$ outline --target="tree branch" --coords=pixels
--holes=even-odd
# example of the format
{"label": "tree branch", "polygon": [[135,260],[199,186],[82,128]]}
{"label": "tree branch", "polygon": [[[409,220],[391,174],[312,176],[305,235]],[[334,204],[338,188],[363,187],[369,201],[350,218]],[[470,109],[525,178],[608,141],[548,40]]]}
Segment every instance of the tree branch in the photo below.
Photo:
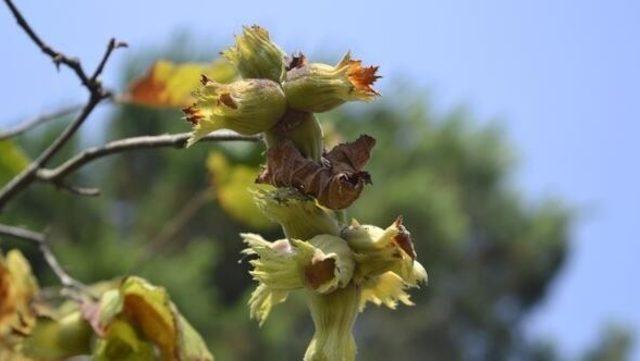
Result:
{"label": "tree branch", "polygon": [[4,186],[0,191],[0,211],[5,206],[8,201],[25,188],[36,179],[36,172],[49,161],[62,147],[71,137],[83,123],[100,100],[92,95],[89,100],[75,120],[60,134],[48,148],[44,151],[21,172]]}
{"label": "tree branch", "polygon": [[53,142],[50,146],[46,149],[20,173],[15,177],[0,190],[0,212],[7,202],[30,184],[37,178],[36,174],[40,168],[44,167],[47,163],[69,140],[88,117],[97,104],[103,100],[112,96],[110,92],[103,89],[98,77],[102,72],[106,63],[114,49],[123,46],[123,43],[119,43],[112,39],[109,43],[102,59],[91,77],[88,77],[78,60],[67,56],[59,51],[55,50],[43,41],[33,30],[11,0],[4,0],[18,24],[35,44],[47,55],[52,58],[57,67],[62,63],[72,69],[90,93],[89,98],[79,114],[75,119]]}
{"label": "tree branch", "polygon": [[[100,147],[96,147],[90,148],[76,155],[54,169],[40,169],[37,173],[38,180],[45,181],[57,181],[62,179],[85,164],[95,159],[113,154],[131,150],[167,147],[184,148],[191,133],[181,133],[177,134],[169,134],[153,136],[144,136],[127,138],[110,142]],[[245,141],[256,142],[262,139],[258,136],[245,136],[234,133],[228,132],[221,133],[217,132],[213,132],[200,140],[200,142],[207,141]]]}
{"label": "tree branch", "polygon": [[12,128],[8,129],[4,131],[0,131],[0,140],[7,139],[21,134],[29,130],[47,122],[53,120],[78,112],[82,109],[83,105],[74,105],[66,107],[54,111],[50,113],[43,114],[34,118],[28,119]]}
{"label": "tree branch", "polygon": [[84,187],[77,186],[69,184],[63,181],[56,181],[52,183],[57,187],[57,188],[68,192],[74,195],[83,196],[88,196],[92,197],[99,196],[101,193],[100,189],[96,188]]}
{"label": "tree branch", "polygon": [[129,46],[126,42],[118,42],[115,38],[111,38],[109,42],[106,50],[104,55],[96,69],[91,77],[91,82],[95,82],[101,74],[107,62],[113,51],[118,48],[125,48]]}
{"label": "tree branch", "polygon": [[11,0],[3,0],[9,8],[19,26],[22,28],[29,37],[40,49],[44,53],[50,57],[58,70],[61,63],[73,70],[81,81],[84,86],[91,90],[94,86],[91,84],[90,80],[86,74],[78,59],[69,57],[62,53],[54,49],[46,43],[38,36],[15,6]]}
{"label": "tree branch", "polygon": [[44,234],[35,232],[24,228],[0,224],[0,234],[29,241],[38,245],[41,243],[44,243],[46,238]]}
{"label": "tree branch", "polygon": [[46,234],[32,231],[24,228],[0,224],[0,235],[4,235],[29,241],[38,246],[40,251],[43,255],[47,263],[58,279],[63,286],[72,290],[85,292],[87,286],[69,275],[60,264],[48,244],[48,239]]}

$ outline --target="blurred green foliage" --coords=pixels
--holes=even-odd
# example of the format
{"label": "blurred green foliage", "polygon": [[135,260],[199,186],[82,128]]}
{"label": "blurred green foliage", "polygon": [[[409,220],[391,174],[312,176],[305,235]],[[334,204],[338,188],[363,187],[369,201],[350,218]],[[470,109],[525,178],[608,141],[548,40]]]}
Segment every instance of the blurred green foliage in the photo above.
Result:
{"label": "blurred green foliage", "polygon": [[[404,86],[385,102],[322,115],[321,120],[332,133],[326,137],[352,139],[364,132],[378,139],[369,168],[375,186],[367,188],[349,215],[362,222],[386,226],[400,214],[411,231],[419,257],[429,272],[429,287],[412,291],[415,307],[401,307],[395,311],[370,307],[360,316],[356,329],[360,360],[504,360],[509,359],[560,360],[552,345],[528,342],[522,334],[522,321],[542,298],[567,257],[572,211],[558,199],[530,200],[510,182],[515,167],[512,150],[497,126],[483,126],[467,112],[457,111],[437,116],[410,87]],[[250,318],[246,304],[252,285],[246,262],[240,262],[240,232],[259,231],[269,240],[282,238],[279,228],[266,231],[236,221],[211,196],[211,176],[207,170],[207,157],[214,151],[243,166],[257,167],[264,157],[262,145],[201,143],[187,150],[159,149],[134,151],[96,161],[70,177],[75,184],[101,187],[103,195],[96,198],[79,198],[57,191],[48,185],[36,185],[11,203],[2,217],[5,223],[28,225],[38,230],[48,226],[55,241],[54,247],[68,271],[86,283],[134,273],[166,287],[182,312],[207,341],[218,360],[295,360],[302,354],[313,328],[302,299],[294,295],[286,307],[278,307],[261,330]],[[189,130],[179,111],[123,106],[115,109],[102,140]],[[629,346],[618,333],[586,356],[585,360],[623,360]],[[26,152],[34,157],[58,130],[58,126],[19,139]],[[24,246],[44,284],[54,282],[36,250]],[[125,72],[124,81],[144,67],[137,60]],[[67,147],[58,160],[81,149],[77,141]]]}
{"label": "blurred green foliage", "polygon": [[17,174],[28,164],[29,160],[21,149],[17,146],[13,140],[8,139],[4,140],[0,140],[0,158],[0,184],[6,184],[11,178]]}

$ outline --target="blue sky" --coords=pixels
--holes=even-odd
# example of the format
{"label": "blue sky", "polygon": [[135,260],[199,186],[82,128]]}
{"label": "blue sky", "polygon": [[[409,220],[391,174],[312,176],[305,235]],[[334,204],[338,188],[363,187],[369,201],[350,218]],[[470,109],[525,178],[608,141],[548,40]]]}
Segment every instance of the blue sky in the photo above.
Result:
{"label": "blue sky", "polygon": [[[462,103],[482,119],[499,121],[518,150],[520,165],[514,181],[534,198],[558,194],[583,210],[573,232],[570,258],[546,300],[528,320],[528,333],[560,340],[563,352],[574,355],[594,341],[602,325],[614,320],[640,329],[640,292],[637,259],[640,254],[639,237],[634,233],[640,225],[640,143],[637,138],[640,131],[640,2],[628,0],[590,1],[511,1],[503,0],[395,1],[375,3],[371,1],[334,2],[276,1],[104,1],[15,1],[32,24],[49,42],[93,66],[98,60],[109,36],[128,41],[132,51],[165,44],[177,30],[186,30],[201,39],[212,39],[211,50],[243,25],[257,23],[268,27],[276,41],[289,51],[304,49],[307,53],[340,55],[346,48],[369,63],[380,64],[385,77],[380,86],[383,92],[390,79],[402,77],[425,89],[440,112]],[[0,30],[3,52],[0,58],[0,125],[6,126],[27,116],[85,99],[75,77],[65,70],[58,75],[50,64],[21,33],[4,8],[0,6]],[[105,74],[105,83],[115,85],[126,53],[118,53]],[[108,110],[102,108],[93,122],[99,123]],[[635,356],[640,359],[637,346]]]}

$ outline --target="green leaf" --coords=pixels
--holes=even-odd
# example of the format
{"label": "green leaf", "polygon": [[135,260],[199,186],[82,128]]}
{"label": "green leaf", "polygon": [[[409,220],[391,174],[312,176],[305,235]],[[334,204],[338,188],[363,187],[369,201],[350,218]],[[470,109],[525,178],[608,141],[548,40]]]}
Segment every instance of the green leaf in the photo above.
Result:
{"label": "green leaf", "polygon": [[0,185],[4,185],[6,183],[28,165],[29,161],[28,157],[23,152],[12,140],[0,140]]}
{"label": "green leaf", "polygon": [[272,228],[276,225],[266,217],[256,204],[249,189],[256,188],[255,181],[259,173],[259,167],[236,163],[232,163],[225,155],[220,152],[211,152],[206,163],[213,180],[213,188],[220,206],[229,216],[238,221],[255,229],[267,229]]}

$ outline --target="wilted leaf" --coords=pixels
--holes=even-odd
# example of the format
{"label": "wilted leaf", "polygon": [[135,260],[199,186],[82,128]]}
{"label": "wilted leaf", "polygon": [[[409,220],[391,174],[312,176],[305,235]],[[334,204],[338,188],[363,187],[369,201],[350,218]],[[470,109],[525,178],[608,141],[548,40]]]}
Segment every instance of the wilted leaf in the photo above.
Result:
{"label": "wilted leaf", "polygon": [[219,60],[209,64],[195,63],[181,63],[177,64],[166,60],[160,60],[155,63],[144,76],[133,81],[125,100],[132,103],[156,107],[174,107],[179,108],[188,106],[194,102],[192,92],[199,88],[202,75],[221,83],[231,82],[236,76],[234,67],[227,62]]}
{"label": "wilted leaf", "polygon": [[19,147],[11,140],[0,140],[0,185],[2,185],[9,181],[12,177],[19,173],[29,162],[29,160]]}
{"label": "wilted leaf", "polygon": [[136,360],[141,359],[155,348],[159,353],[162,360],[191,361],[214,360],[199,335],[178,312],[164,288],[153,286],[143,279],[136,277],[127,277],[117,290],[107,291],[101,299],[98,312],[85,312],[85,315],[101,339],[94,352],[94,356],[99,359],[110,359]]}
{"label": "wilted leaf", "polygon": [[335,147],[318,162],[305,158],[290,140],[270,149],[267,153],[267,167],[259,177],[257,182],[270,184],[279,187],[294,187],[305,194],[315,197],[321,205],[331,209],[344,209],[353,203],[359,196],[365,184],[370,182],[370,175],[362,169],[369,160],[371,150],[375,144],[375,139],[366,135],[362,135],[354,142],[341,144]]}
{"label": "wilted leaf", "polygon": [[213,186],[220,206],[234,219],[256,229],[264,229],[276,226],[260,210],[256,204],[249,189],[255,186],[255,180],[259,172],[259,168],[241,164],[231,164],[227,158],[220,152],[214,152],[209,155],[207,166],[211,174],[213,181]]}
{"label": "wilted leaf", "polygon": [[36,315],[31,305],[38,291],[38,285],[36,280],[32,273],[31,268],[29,264],[20,251],[16,250],[10,250],[5,258],[0,252],[0,348],[6,347],[11,348],[30,332],[35,323]]}

